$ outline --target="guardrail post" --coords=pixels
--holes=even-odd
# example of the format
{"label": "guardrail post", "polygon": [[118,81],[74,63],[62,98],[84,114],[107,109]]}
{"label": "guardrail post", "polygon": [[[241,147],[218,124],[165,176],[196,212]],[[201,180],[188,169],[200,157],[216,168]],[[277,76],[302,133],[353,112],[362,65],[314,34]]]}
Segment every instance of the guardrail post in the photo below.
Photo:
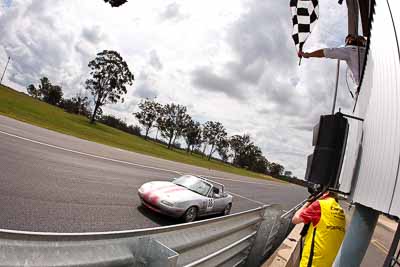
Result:
{"label": "guardrail post", "polygon": [[145,266],[164,267],[177,267],[178,258],[179,254],[173,250],[164,245],[160,242],[152,238],[145,237],[141,237],[139,242],[135,243],[130,248],[133,254],[135,261],[134,265],[138,264],[140,267],[139,262]]}
{"label": "guardrail post", "polygon": [[276,221],[279,221],[279,218],[282,213],[282,210],[279,205],[272,205],[267,207],[263,211],[263,221],[259,224],[256,237],[254,241],[253,246],[250,251],[249,255],[245,264],[246,267],[260,266],[263,260],[264,260],[265,250],[268,241],[272,230]]}

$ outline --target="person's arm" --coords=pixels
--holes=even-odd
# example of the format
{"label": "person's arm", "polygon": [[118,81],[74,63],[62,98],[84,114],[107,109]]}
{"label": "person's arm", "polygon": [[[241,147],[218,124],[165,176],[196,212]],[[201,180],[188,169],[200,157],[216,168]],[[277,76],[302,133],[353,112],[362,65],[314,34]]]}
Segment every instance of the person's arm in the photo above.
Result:
{"label": "person's arm", "polygon": [[310,202],[306,202],[304,206],[303,204],[303,207],[298,210],[294,215],[292,219],[292,223],[295,224],[304,223],[303,219],[300,216],[300,215],[310,204]]}
{"label": "person's arm", "polygon": [[312,52],[305,52],[301,51],[298,53],[299,57],[309,58],[311,57],[320,58],[325,57],[324,53],[324,49],[318,49],[320,50],[316,50]]}
{"label": "person's arm", "polygon": [[343,60],[347,60],[349,59],[352,52],[352,47],[339,47],[337,48],[330,48],[320,49],[309,53],[300,51],[299,54],[298,52],[299,57],[309,58],[311,57],[320,58],[324,57],[325,58],[338,59]]}
{"label": "person's arm", "polygon": [[305,223],[305,224],[309,223],[313,223],[314,226],[317,225],[320,219],[321,215],[321,210],[320,206],[319,201],[315,201],[311,203],[309,202],[308,202],[299,210],[296,212],[292,219],[292,223],[294,224]]}

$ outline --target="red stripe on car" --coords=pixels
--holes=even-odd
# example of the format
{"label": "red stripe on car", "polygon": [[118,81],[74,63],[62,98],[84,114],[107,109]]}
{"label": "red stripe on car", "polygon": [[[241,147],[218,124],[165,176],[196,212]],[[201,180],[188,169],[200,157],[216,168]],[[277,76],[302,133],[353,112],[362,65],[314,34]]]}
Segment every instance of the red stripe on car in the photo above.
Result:
{"label": "red stripe on car", "polygon": [[166,187],[155,188],[157,189],[149,190],[149,191],[145,193],[143,197],[148,200],[150,200],[150,195],[151,195],[155,192],[166,188],[170,188],[172,186],[164,186]]}
{"label": "red stripe on car", "polygon": [[155,196],[150,199],[152,200],[150,200],[153,205],[156,205],[159,199],[159,197],[157,196]]}
{"label": "red stripe on car", "polygon": [[156,194],[163,193],[169,193],[186,190],[185,188],[177,186],[173,186],[175,187],[165,187],[159,190],[155,190],[151,192],[148,196],[148,202],[149,200],[152,204],[156,204],[159,199],[159,196]]}

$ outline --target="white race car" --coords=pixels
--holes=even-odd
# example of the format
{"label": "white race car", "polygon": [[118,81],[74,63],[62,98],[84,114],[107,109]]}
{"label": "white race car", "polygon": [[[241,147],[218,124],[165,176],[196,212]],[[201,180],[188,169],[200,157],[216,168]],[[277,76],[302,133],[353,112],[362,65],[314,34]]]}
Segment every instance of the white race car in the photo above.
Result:
{"label": "white race car", "polygon": [[199,176],[185,175],[175,179],[171,182],[163,181],[156,181],[145,183],[139,188],[138,193],[143,205],[152,210],[172,217],[178,218],[182,217],[185,222],[193,222],[197,217],[214,214],[228,215],[231,211],[233,198],[230,194],[225,193],[223,185],[209,180]]}

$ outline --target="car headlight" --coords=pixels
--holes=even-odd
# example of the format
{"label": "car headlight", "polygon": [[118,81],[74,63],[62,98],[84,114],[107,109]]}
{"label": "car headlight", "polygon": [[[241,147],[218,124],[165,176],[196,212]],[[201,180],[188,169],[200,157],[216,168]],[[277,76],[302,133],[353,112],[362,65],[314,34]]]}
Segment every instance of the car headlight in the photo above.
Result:
{"label": "car headlight", "polygon": [[161,203],[168,206],[172,207],[175,205],[173,203],[163,200],[162,199]]}

